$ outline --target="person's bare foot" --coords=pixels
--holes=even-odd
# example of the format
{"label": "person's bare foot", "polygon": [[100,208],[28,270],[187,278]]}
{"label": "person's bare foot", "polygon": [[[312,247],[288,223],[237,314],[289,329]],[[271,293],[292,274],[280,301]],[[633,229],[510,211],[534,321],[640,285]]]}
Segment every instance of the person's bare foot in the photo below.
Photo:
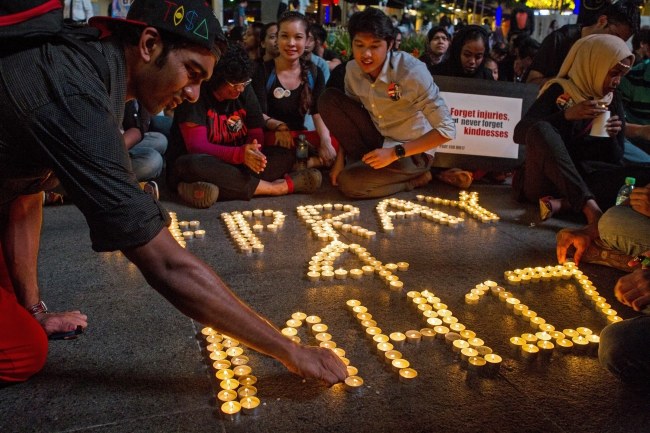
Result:
{"label": "person's bare foot", "polygon": [[415,178],[408,181],[410,189],[413,189],[421,187],[429,183],[432,179],[432,175],[430,171],[427,171]]}

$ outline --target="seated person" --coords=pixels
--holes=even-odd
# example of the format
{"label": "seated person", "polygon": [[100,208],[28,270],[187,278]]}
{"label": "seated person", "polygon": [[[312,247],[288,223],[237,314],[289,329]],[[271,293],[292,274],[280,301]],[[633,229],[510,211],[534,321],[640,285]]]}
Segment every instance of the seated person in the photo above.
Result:
{"label": "seated person", "polygon": [[136,100],[126,102],[123,123],[123,131],[124,141],[130,157],[133,171],[142,188],[158,199],[159,195],[158,187],[154,179],[161,175],[164,165],[163,156],[167,149],[168,143],[167,137],[163,133],[150,130],[152,117]]}
{"label": "seated person", "polygon": [[420,58],[427,66],[430,71],[432,67],[444,61],[448,50],[449,49],[451,37],[445,28],[441,26],[437,26],[428,31],[427,36],[428,43],[426,47],[425,52]]}
{"label": "seated person", "polygon": [[[645,256],[650,258],[650,183],[644,187],[635,188],[630,195],[630,203],[612,207],[604,213],[598,224],[599,236],[593,240],[580,231],[562,229],[558,234],[557,253],[559,262],[564,264],[569,248],[575,248],[574,258],[576,263],[585,262],[611,266],[631,273],[619,279],[615,286],[614,293],[619,302],[638,311],[643,311],[646,315],[608,325],[600,334],[599,357],[601,364],[623,381],[634,384],[650,384],[650,348],[647,343],[650,338],[650,270],[645,262],[641,267],[637,263]],[[634,265],[639,266],[635,271]]]}
{"label": "seated person", "polygon": [[[557,78],[549,81],[543,86],[537,99],[515,128],[514,142],[526,145],[526,157],[523,172],[519,171],[513,182],[516,198],[540,203],[540,219],[545,220],[561,210],[570,210],[584,213],[588,225],[584,230],[594,239],[597,233],[597,226],[602,210],[614,205],[616,195],[626,176],[636,177],[640,184],[650,183],[650,174],[647,168],[625,165],[622,160],[624,131],[621,119],[623,115],[621,103],[615,92],[621,78],[629,69],[633,60],[632,54],[623,40],[611,35],[592,35],[580,39],[572,48],[563,65]],[[594,137],[589,134],[594,120],[608,109],[612,115],[605,125],[607,137]]]}
{"label": "seated person", "polygon": [[195,104],[185,103],[176,108],[173,131],[173,143],[168,160],[170,169],[169,183],[186,203],[197,208],[208,208],[218,200],[249,200],[256,195],[283,195],[294,192],[311,193],[321,186],[321,173],[314,169],[289,174],[295,161],[295,153],[289,149],[277,146],[264,146],[263,122],[262,113],[255,95],[250,86],[253,65],[243,48],[233,43],[217,64],[210,80],[202,86],[199,99]]}
{"label": "seated person", "polygon": [[650,62],[645,61],[634,66],[627,75],[623,77],[617,91],[622,99],[626,122],[625,135],[625,146],[624,157],[627,162],[645,164],[650,164]]}
{"label": "seated person", "polygon": [[[268,131],[266,137],[267,143],[274,143],[289,149],[295,149],[294,139],[303,133],[307,140],[316,147],[308,163],[308,167],[330,166],[336,157],[336,151],[332,143],[332,138],[318,111],[317,101],[325,85],[323,73],[304,57],[305,49],[309,33],[309,24],[304,15],[290,11],[283,13],[278,22],[278,43],[279,55],[256,69],[253,78],[253,86],[265,119],[264,124]],[[316,131],[307,131],[305,125],[306,114],[311,114]]]}
{"label": "seated person", "polygon": [[310,34],[314,40],[314,45],[312,52],[316,55],[322,58],[327,62],[329,70],[332,70],[342,63],[342,62],[338,55],[332,50],[324,46],[327,39],[327,32],[323,26],[319,24],[311,24],[309,30]]}
{"label": "seated person", "polygon": [[339,140],[341,146],[330,175],[332,183],[339,186],[342,193],[351,198],[368,198],[381,197],[425,185],[432,179],[430,171],[435,148],[455,137],[455,127],[448,110],[424,64],[407,53],[392,50],[394,32],[390,18],[377,8],[368,8],[351,16],[348,27],[354,60],[346,64],[345,93],[335,88],[327,88],[319,101],[320,111],[325,122]]}

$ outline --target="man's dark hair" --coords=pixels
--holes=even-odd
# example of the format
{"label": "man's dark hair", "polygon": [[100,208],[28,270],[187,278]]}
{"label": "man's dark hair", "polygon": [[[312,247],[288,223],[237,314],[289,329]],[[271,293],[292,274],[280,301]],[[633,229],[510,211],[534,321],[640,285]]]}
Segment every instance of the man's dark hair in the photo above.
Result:
{"label": "man's dark hair", "polygon": [[247,81],[252,77],[253,69],[253,64],[245,50],[240,44],[232,43],[219,61],[214,67],[213,74],[208,83],[210,91],[214,91],[226,82],[235,83],[241,83]]}
{"label": "man's dark hair", "polygon": [[348,29],[351,39],[354,39],[357,33],[368,33],[379,39],[384,39],[389,45],[394,39],[394,28],[392,24],[391,19],[380,10],[376,8],[368,7],[364,11],[353,14],[348,23]]}
{"label": "man's dark hair", "polygon": [[322,45],[327,39],[327,32],[323,26],[319,24],[311,24],[309,28],[309,32],[312,36],[318,45]]}
{"label": "man's dark hair", "polygon": [[444,26],[437,26],[432,28],[431,28],[427,34],[427,39],[429,43],[431,42],[434,36],[438,33],[442,33],[446,36],[448,40],[451,40],[451,36]]}
{"label": "man's dark hair", "polygon": [[638,32],[640,27],[640,17],[639,0],[623,0],[607,5],[601,14],[606,16],[608,20],[608,23],[627,24],[635,35]]}
{"label": "man's dark hair", "polygon": [[[166,64],[169,53],[174,50],[195,46],[179,35],[158,29],[162,42],[162,50],[161,55],[155,60],[155,65],[160,68]],[[137,26],[125,23],[116,23],[113,28],[113,35],[125,46],[135,46],[139,43],[144,27]]]}

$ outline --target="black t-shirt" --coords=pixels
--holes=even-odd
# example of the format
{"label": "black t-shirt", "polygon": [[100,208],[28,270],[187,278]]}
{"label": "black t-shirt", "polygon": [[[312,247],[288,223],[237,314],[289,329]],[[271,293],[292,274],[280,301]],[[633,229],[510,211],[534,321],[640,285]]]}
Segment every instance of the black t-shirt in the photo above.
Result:
{"label": "black t-shirt", "polygon": [[[305,129],[304,124],[304,114],[300,114],[300,97],[302,90],[309,83],[303,83],[297,88],[290,91],[288,96],[277,97],[273,96],[278,88],[277,95],[284,89],[277,76],[272,80],[271,85],[267,90],[267,83],[272,72],[275,68],[274,61],[265,62],[263,67],[256,68],[253,79],[253,86],[263,112],[273,118],[285,122],[291,130],[299,131]],[[311,88],[311,104],[309,113],[313,115],[318,113],[317,103],[318,99],[324,88],[325,82],[322,71],[309,62],[311,74],[313,78],[313,88]]]}
{"label": "black t-shirt", "polygon": [[180,123],[188,122],[207,127],[209,142],[220,145],[233,146],[240,146],[246,143],[246,138],[249,130],[255,128],[263,128],[264,123],[261,110],[256,97],[251,87],[247,86],[238,99],[218,101],[204,84],[199,99],[196,103],[184,103],[175,110],[174,118],[175,122]]}
{"label": "black t-shirt", "polygon": [[529,69],[538,71],[545,77],[551,78],[556,77],[564,60],[573,44],[581,37],[581,25],[577,24],[572,24],[564,26],[548,35],[543,41]]}

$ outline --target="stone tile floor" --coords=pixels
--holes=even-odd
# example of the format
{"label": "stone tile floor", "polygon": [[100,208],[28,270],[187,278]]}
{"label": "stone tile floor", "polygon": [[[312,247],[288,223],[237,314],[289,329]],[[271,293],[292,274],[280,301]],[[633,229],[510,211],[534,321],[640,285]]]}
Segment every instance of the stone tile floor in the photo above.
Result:
{"label": "stone tile floor", "polygon": [[[476,185],[482,206],[502,216],[498,224],[483,224],[469,218],[456,230],[418,217],[396,221],[394,234],[381,233],[375,208],[379,200],[349,202],[328,186],[316,195],[256,199],[250,202],[223,202],[208,210],[195,210],[163,197],[163,203],[183,220],[199,220],[207,232],[205,239],[189,241],[188,248],[212,266],[238,295],[280,327],[296,310],[320,316],[366,383],[358,394],[347,393],[341,385],[328,389],[288,374],[280,364],[247,349],[262,404],[256,416],[242,415],[234,422],[221,417],[215,399],[219,387],[205,350],[200,325],[180,314],[148,286],[135,267],[119,253],[92,253],[84,220],[75,206],[46,207],[39,272],[44,299],[52,309],[78,308],[89,315],[89,329],[79,340],[52,342],[46,369],[27,383],[0,388],[0,432],[371,432],[650,432],[650,400],[647,392],[623,386],[601,368],[593,354],[554,354],[550,360],[525,361],[510,352],[508,340],[531,329],[528,323],[513,315],[504,304],[489,296],[476,305],[465,305],[463,296],[475,285],[489,279],[505,284],[503,271],[532,266],[554,265],[555,231],[579,222],[556,219],[539,224],[535,206],[522,206],[511,199],[508,186]],[[327,203],[351,203],[361,209],[357,224],[379,232],[373,241],[346,234],[342,241],[360,244],[384,263],[406,261],[411,269],[399,275],[407,290],[432,290],[457,318],[504,358],[498,377],[486,378],[469,371],[442,340],[405,345],[401,351],[420,375],[410,383],[401,383],[378,357],[359,324],[345,307],[346,299],[358,299],[367,307],[385,333],[425,327],[421,314],[409,305],[405,295],[391,292],[379,278],[310,283],[305,277],[309,258],[323,247],[296,215],[297,205]],[[598,333],[607,323],[581,295],[578,283],[571,281],[510,287],[514,295],[560,329],[588,326]],[[236,252],[220,219],[220,213],[255,209],[280,209],[287,217],[280,232],[260,234],[266,250],[261,254],[248,257]],[[586,264],[580,267],[623,318],[634,313],[616,302],[611,292],[619,271]],[[456,199],[458,191],[434,182],[419,190],[395,196],[413,202],[418,194]],[[359,260],[346,254],[336,266],[359,267]],[[433,207],[457,216],[457,208]],[[303,328],[299,335],[307,342],[315,343]]]}

